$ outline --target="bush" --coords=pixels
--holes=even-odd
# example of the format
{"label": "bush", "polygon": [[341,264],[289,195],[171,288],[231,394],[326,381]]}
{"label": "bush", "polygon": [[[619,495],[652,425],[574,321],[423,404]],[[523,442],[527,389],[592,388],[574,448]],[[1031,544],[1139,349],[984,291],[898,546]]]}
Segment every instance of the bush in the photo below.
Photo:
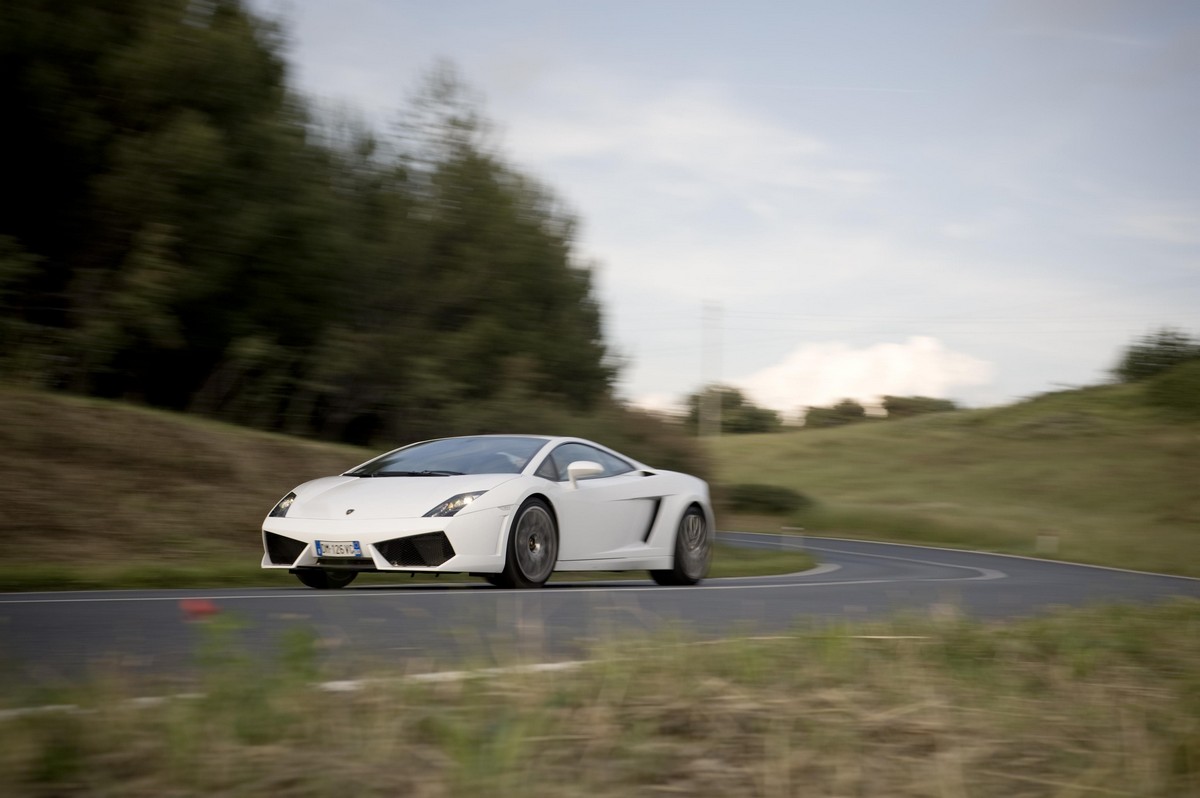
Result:
{"label": "bush", "polygon": [[698,434],[704,434],[701,423],[703,406],[708,402],[715,402],[719,407],[720,434],[746,434],[776,432],[782,427],[779,414],[775,411],[757,406],[738,389],[728,385],[712,384],[687,397],[688,414],[686,420],[689,429]]}
{"label": "bush", "polygon": [[1187,415],[1194,418],[1200,418],[1200,359],[1180,364],[1149,381],[1146,387],[1146,399],[1150,404]]}
{"label": "bush", "polygon": [[814,504],[813,500],[804,494],[789,488],[779,486],[750,483],[730,485],[726,491],[726,501],[730,510],[737,512],[775,514],[784,514],[810,507]]}
{"label": "bush", "polygon": [[1177,329],[1165,327],[1155,333],[1145,336],[1127,348],[1114,371],[1115,376],[1123,382],[1135,382],[1163,374],[1183,363],[1200,360],[1200,339],[1194,339],[1186,333]]}
{"label": "bush", "polygon": [[883,396],[883,407],[887,414],[887,419],[896,419],[937,412],[944,412],[957,410],[958,406],[951,400],[919,396]]}
{"label": "bush", "polygon": [[831,408],[809,407],[805,416],[804,427],[809,428],[826,428],[840,426],[865,420],[866,416],[864,407],[859,403],[851,399],[844,399]]}

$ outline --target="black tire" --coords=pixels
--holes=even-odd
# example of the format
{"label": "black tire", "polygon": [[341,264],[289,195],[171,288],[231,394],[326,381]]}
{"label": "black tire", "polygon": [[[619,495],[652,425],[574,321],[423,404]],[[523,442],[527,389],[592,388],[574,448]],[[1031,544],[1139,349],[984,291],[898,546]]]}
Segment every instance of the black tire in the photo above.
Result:
{"label": "black tire", "polygon": [[300,582],[308,587],[316,589],[340,589],[352,582],[359,573],[355,571],[334,571],[318,569],[302,569],[294,572]]}
{"label": "black tire", "polygon": [[674,564],[672,569],[650,571],[651,578],[659,585],[678,586],[694,585],[702,580],[707,574],[711,563],[713,544],[713,537],[704,512],[696,505],[692,505],[683,515],[678,526],[674,549]]}
{"label": "black tire", "polygon": [[537,498],[530,498],[521,506],[514,517],[508,539],[505,567],[494,583],[505,588],[540,588],[548,579],[556,566],[558,553],[558,528],[553,514],[547,502]]}

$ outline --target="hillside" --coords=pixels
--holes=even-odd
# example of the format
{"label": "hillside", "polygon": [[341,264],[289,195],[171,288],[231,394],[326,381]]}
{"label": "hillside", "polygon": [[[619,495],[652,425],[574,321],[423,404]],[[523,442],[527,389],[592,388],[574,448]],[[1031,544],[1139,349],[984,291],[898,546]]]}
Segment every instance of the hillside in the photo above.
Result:
{"label": "hillside", "polygon": [[4,508],[0,523],[0,538],[6,542],[5,565],[27,563],[31,569],[99,563],[99,570],[135,563],[211,567],[221,561],[256,561],[261,552],[260,525],[265,512],[293,486],[316,475],[335,473],[369,458],[369,451],[270,434],[179,415],[78,397],[0,389],[0,477]]}
{"label": "hillside", "polygon": [[[835,429],[724,437],[708,442],[719,482],[772,484],[796,489],[818,502],[816,508],[782,523],[876,539],[976,547],[1021,554],[1039,554],[1077,561],[1200,576],[1200,423],[1179,421],[1145,406],[1139,385],[1100,386],[1051,394],[1008,407],[936,414],[904,420],[867,422]],[[779,527],[780,519],[726,518],[724,526]]]}
{"label": "hillside", "polygon": [[[296,584],[288,573],[260,570],[260,526],[265,513],[294,486],[314,477],[341,472],[379,452],[273,434],[185,415],[65,395],[0,388],[0,590],[188,586],[231,584]],[[660,465],[694,471],[692,439],[664,431],[636,415],[617,417],[598,414],[577,419],[573,432],[607,442]],[[811,567],[812,559],[801,552],[764,554],[718,546],[711,576],[791,572]],[[361,582],[395,580],[397,576],[367,576]],[[566,420],[546,420],[547,429]]]}
{"label": "hillside", "polygon": [[[817,508],[795,518],[720,517],[721,528],[777,530],[781,524],[872,538],[972,547],[1200,576],[1200,423],[1176,423],[1143,405],[1136,386],[1112,386],[1049,395],[1010,407],[937,414],[900,421],[869,422],[836,429],[725,437],[708,443],[718,483],[768,483],[797,489],[817,501]],[[291,576],[257,572],[260,522],[265,511],[291,487],[316,475],[334,473],[370,457],[371,451],[270,434],[180,415],[63,395],[0,389],[0,540],[5,546],[3,587],[70,585],[158,584],[166,567],[183,577],[194,568],[193,583],[243,582],[248,578],[291,584]]]}

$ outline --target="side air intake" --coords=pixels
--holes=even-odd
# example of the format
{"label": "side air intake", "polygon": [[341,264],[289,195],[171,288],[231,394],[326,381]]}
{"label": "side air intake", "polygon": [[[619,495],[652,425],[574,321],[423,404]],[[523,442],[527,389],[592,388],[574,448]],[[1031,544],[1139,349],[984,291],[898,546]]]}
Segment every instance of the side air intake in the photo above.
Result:
{"label": "side air intake", "polygon": [[267,552],[271,562],[278,565],[292,565],[307,546],[304,542],[270,532],[264,532],[264,539]]}
{"label": "side air intake", "polygon": [[446,535],[442,531],[389,540],[376,544],[376,547],[388,562],[397,567],[434,567],[442,564],[454,556],[455,552]]}

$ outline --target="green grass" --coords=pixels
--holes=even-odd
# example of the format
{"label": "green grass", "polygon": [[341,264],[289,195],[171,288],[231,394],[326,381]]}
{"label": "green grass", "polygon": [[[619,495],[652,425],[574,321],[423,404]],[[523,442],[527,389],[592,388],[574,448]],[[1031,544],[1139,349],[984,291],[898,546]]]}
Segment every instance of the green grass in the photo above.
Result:
{"label": "green grass", "polygon": [[763,483],[795,489],[817,501],[813,509],[784,518],[723,518],[723,527],[777,532],[780,525],[802,526],[811,531],[888,540],[979,548],[1124,567],[1200,576],[1200,441],[1200,424],[1171,418],[1144,405],[1140,386],[1108,386],[1049,395],[1010,407],[936,414],[905,420],[869,423],[828,430],[801,430],[771,435],[727,436],[708,442],[720,484]]}
{"label": "green grass", "polygon": [[[275,587],[298,587],[300,582],[285,571],[260,569],[257,564],[260,554],[251,553],[248,558],[203,561],[185,564],[144,561],[131,564],[62,565],[0,563],[0,592],[57,590],[147,589],[268,586]],[[756,576],[792,573],[812,568],[816,563],[810,554],[793,550],[773,551],[740,548],[717,543],[709,578]],[[355,586],[403,586],[417,582],[481,584],[482,579],[464,574],[427,575],[389,574],[362,574],[354,581]],[[551,577],[554,582],[605,580],[649,577],[645,572],[562,572]]]}
{"label": "green grass", "polygon": [[[139,687],[115,672],[54,696],[77,710],[0,715],[0,794],[13,797],[74,795],[171,796],[550,796],[702,795],[739,796],[842,795],[998,798],[1088,796],[1176,797],[1200,794],[1200,603],[1190,599],[1161,606],[1073,610],[1026,622],[1000,624],[914,617],[839,627],[805,627],[772,638],[702,641],[678,634],[612,641],[594,649],[591,664],[560,672],[513,672],[438,683],[406,679],[404,671],[386,670],[359,692],[325,692],[311,686],[328,675],[313,634],[295,629],[270,664],[240,653],[228,621],[213,624],[192,696],[150,705],[131,702]],[[0,706],[28,706],[35,697],[3,681]]]}

